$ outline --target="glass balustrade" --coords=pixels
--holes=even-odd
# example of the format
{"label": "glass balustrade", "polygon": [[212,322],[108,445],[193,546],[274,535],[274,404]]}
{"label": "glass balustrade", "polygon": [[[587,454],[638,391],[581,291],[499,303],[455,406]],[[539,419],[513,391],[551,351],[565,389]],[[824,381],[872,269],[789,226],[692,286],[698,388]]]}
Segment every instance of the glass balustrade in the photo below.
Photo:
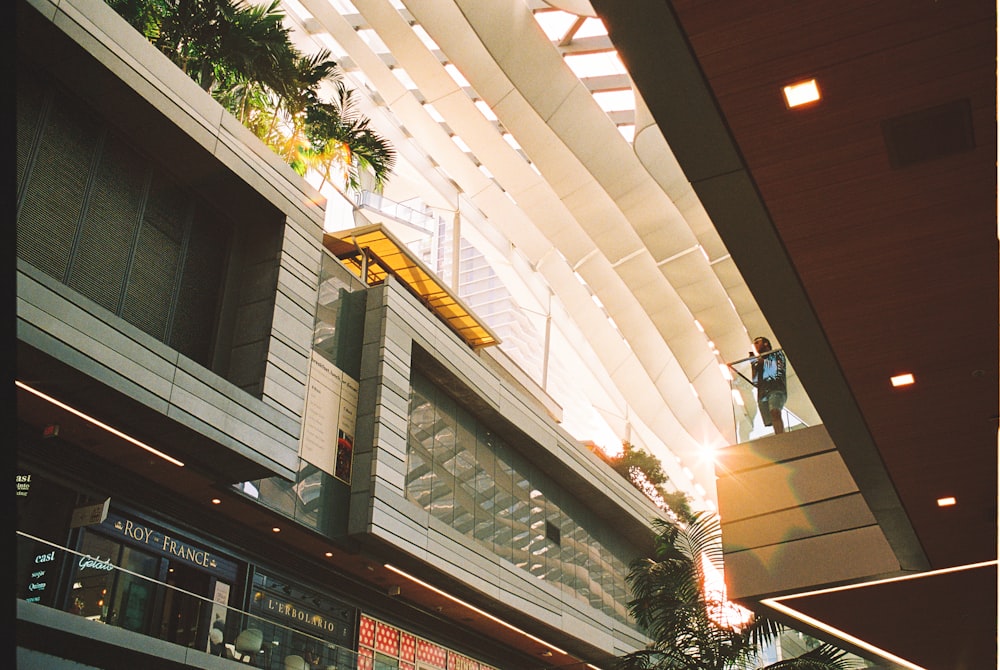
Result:
{"label": "glass balustrade", "polygon": [[419,211],[400,203],[391,200],[371,191],[361,191],[356,194],[355,200],[358,207],[367,208],[381,213],[394,219],[430,233],[434,231],[440,222],[440,218],[430,213]]}
{"label": "glass balustrade", "polygon": [[[18,531],[18,598],[69,612],[98,623],[122,628],[266,670],[386,670],[398,668],[398,663],[386,663],[253,613],[224,605],[142,574],[141,569],[131,570],[111,564],[108,560],[71,550],[40,538]],[[297,612],[290,610],[282,614],[295,619]],[[321,627],[322,622],[310,621],[311,627]],[[64,582],[58,578],[59,574],[68,576]]]}
{"label": "glass balustrade", "polygon": [[[778,432],[792,431],[821,423],[789,359],[783,350],[776,349],[760,356],[749,352],[747,357],[727,364],[731,385],[737,441],[742,443],[773,435]],[[755,377],[755,369],[776,371],[779,359],[783,359],[785,383],[785,399],[777,417],[772,416],[770,403],[766,400],[768,393],[760,393],[759,375]]]}

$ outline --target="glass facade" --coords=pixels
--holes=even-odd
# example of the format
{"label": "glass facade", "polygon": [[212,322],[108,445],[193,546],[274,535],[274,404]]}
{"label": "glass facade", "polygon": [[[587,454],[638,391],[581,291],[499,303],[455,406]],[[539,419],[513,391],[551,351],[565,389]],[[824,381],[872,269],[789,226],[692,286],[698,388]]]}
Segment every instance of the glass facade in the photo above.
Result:
{"label": "glass facade", "polygon": [[469,537],[515,565],[577,597],[618,620],[628,621],[626,575],[635,552],[602,521],[563,490],[525,457],[424,376],[415,372],[411,381],[406,497],[442,522]]}

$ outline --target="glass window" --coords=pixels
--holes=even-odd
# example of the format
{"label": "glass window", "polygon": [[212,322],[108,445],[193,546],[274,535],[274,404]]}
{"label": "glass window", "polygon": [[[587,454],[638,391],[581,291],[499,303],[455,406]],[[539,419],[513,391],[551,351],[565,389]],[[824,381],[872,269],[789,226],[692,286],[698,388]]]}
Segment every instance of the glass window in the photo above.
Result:
{"label": "glass window", "polygon": [[514,489],[514,467],[512,459],[512,450],[500,441],[496,446],[495,475],[496,493],[495,497],[496,509],[494,538],[495,550],[498,555],[508,560],[513,561],[512,553],[514,530],[513,514],[515,502]]}
{"label": "glass window", "polygon": [[409,415],[409,434],[407,446],[407,462],[406,494],[408,498],[425,510],[430,507],[434,478],[431,454],[433,439],[434,405],[427,391],[434,392],[420,377],[412,386],[411,391]]}
{"label": "glass window", "polygon": [[464,535],[472,536],[475,523],[476,495],[476,428],[474,419],[467,412],[459,411],[456,427],[455,454],[454,467],[456,485],[455,490],[455,514],[452,526]]}
{"label": "glass window", "polygon": [[476,466],[475,477],[473,485],[475,492],[474,529],[473,534],[475,539],[493,551],[495,547],[494,541],[495,527],[494,519],[497,513],[497,503],[496,499],[498,490],[495,480],[495,458],[492,434],[481,425],[478,424],[475,456]]}
{"label": "glass window", "polygon": [[500,557],[621,620],[628,621],[625,579],[631,558],[629,546],[609,526],[571,496],[457,402],[421,375],[415,375],[411,387],[406,497],[464,535],[472,537]]}
{"label": "glass window", "polygon": [[550,550],[551,543],[546,536],[546,502],[543,490],[548,489],[548,478],[536,469],[531,470],[532,486],[530,490],[529,527],[529,570],[535,577],[545,577],[545,554]]}
{"label": "glass window", "polygon": [[562,515],[559,503],[561,502],[561,490],[553,486],[546,496],[545,517],[545,531],[547,551],[545,555],[545,579],[554,584],[560,584],[563,569],[562,554]]}
{"label": "glass window", "polygon": [[[149,633],[152,627],[155,584],[151,580],[157,578],[160,561],[157,557],[126,546],[97,534],[85,532],[79,551],[86,555],[79,558],[73,566],[67,609],[81,616],[140,632]],[[125,570],[114,570],[115,565],[119,566]]]}
{"label": "glass window", "polygon": [[529,468],[525,460],[517,452],[511,452],[514,469],[512,482],[514,499],[511,517],[513,534],[511,543],[512,545],[513,561],[519,568],[528,569],[529,563],[530,529],[531,497],[531,484],[528,474]]}
{"label": "glass window", "polygon": [[450,525],[454,518],[454,507],[456,440],[456,402],[440,392],[436,396],[437,405],[431,443],[432,461],[435,474],[431,492],[430,511],[437,518]]}

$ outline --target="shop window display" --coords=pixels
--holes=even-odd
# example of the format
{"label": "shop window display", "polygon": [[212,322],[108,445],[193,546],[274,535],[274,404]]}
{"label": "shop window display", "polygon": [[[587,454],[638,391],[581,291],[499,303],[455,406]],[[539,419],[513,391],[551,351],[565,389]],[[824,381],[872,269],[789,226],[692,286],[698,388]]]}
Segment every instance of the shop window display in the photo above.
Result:
{"label": "shop window display", "polygon": [[[71,586],[66,609],[81,616],[138,632],[148,632],[152,623],[154,596],[154,581],[158,575],[159,567],[158,557],[121,544],[110,539],[93,533],[86,533],[81,543],[80,552],[86,556],[80,557],[72,567],[70,577]],[[113,566],[118,566],[124,570],[115,570]]]}
{"label": "shop window display", "polygon": [[359,629],[358,670],[497,670],[491,666],[451,650],[443,646],[419,637],[368,616],[362,615]]}

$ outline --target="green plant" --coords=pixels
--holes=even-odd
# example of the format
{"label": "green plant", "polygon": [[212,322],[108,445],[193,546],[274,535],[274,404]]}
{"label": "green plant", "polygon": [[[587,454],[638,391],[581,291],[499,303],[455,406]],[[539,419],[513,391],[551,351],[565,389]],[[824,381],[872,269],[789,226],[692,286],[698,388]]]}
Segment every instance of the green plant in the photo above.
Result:
{"label": "green plant", "polygon": [[660,507],[671,511],[679,519],[683,520],[691,517],[690,498],[681,491],[668,492],[665,485],[669,480],[657,458],[627,441],[623,441],[621,454],[617,456],[609,456],[599,449],[595,452],[617,472]]}
{"label": "green plant", "polygon": [[[395,153],[390,144],[369,127],[369,120],[353,112],[350,96],[328,51],[305,56],[292,44],[278,0],[257,5],[238,0],[107,0],[108,4],[301,175],[311,168],[318,171],[325,182],[336,182],[340,188],[361,189],[361,173],[371,173],[376,191],[382,190],[395,164]],[[324,83],[330,83],[336,91],[332,100],[322,100],[319,92]]]}
{"label": "green plant", "polygon": [[[758,616],[725,600],[724,589],[711,587],[712,571],[721,575],[722,556],[721,529],[717,515],[702,511],[679,523],[653,521],[658,532],[654,557],[635,560],[627,577],[633,596],[629,603],[630,612],[651,641],[647,648],[621,657],[615,666],[616,670],[729,670],[757,667],[760,649],[782,631],[778,623]],[[844,651],[830,645],[822,645],[797,658],[785,660],[768,667],[772,670],[845,670],[858,666]]]}
{"label": "green plant", "polygon": [[338,84],[338,94],[329,102],[321,102],[309,106],[305,114],[304,130],[310,145],[310,151],[305,154],[305,159],[320,169],[326,182],[332,178],[331,172],[334,167],[339,167],[341,171],[338,176],[350,187],[356,190],[360,188],[360,173],[366,169],[374,176],[375,191],[381,191],[385,184],[385,177],[391,172],[395,159],[393,151],[369,126],[369,120],[357,114],[353,107],[352,91]]}

